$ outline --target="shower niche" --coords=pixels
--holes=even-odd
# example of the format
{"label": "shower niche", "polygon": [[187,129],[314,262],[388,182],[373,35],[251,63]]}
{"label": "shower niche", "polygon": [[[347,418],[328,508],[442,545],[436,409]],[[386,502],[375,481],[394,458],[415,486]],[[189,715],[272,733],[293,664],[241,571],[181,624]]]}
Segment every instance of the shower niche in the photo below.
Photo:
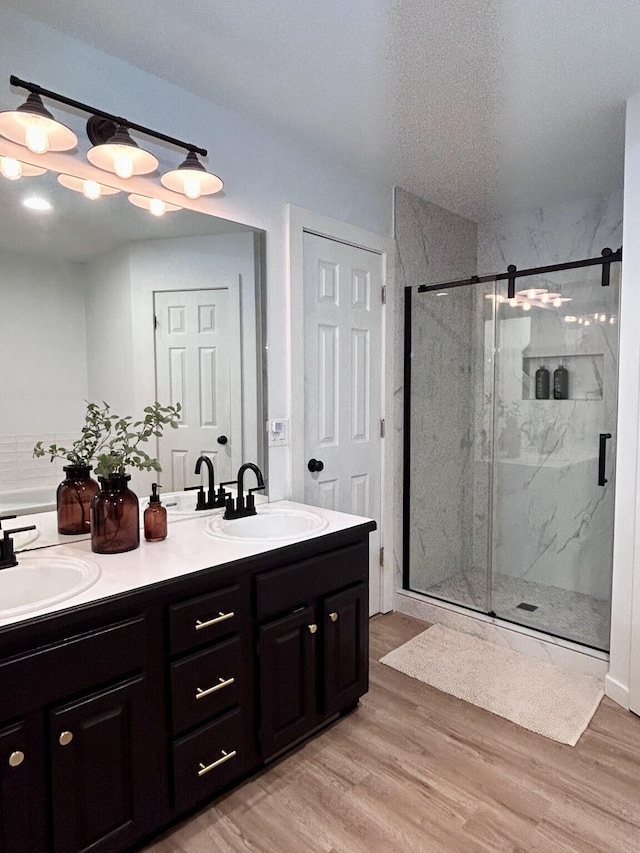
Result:
{"label": "shower niche", "polygon": [[545,368],[549,373],[549,393],[548,400],[555,403],[563,401],[554,398],[553,389],[553,376],[557,368],[564,367],[568,374],[568,400],[601,401],[603,396],[604,353],[567,354],[553,353],[536,353],[526,349],[522,358],[522,373],[523,379],[522,400],[534,400],[540,404],[546,400],[536,399],[535,379],[538,368]]}

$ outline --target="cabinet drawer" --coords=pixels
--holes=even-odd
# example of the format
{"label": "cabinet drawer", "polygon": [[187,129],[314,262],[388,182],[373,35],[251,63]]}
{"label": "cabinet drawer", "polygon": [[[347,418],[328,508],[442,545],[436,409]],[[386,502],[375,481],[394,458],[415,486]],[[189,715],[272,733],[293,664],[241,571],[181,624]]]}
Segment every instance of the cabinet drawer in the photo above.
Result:
{"label": "cabinet drawer", "polygon": [[211,642],[238,631],[241,620],[241,598],[239,585],[234,585],[212,593],[201,596],[170,607],[170,648],[172,654],[183,652]]}
{"label": "cabinet drawer", "polygon": [[51,702],[86,688],[88,682],[97,685],[129,672],[144,668],[147,655],[147,642],[145,616],[138,616],[125,621],[72,637],[61,642],[38,648],[28,653],[0,661],[0,719],[23,713],[40,705],[44,696]]}
{"label": "cabinet drawer", "polygon": [[285,567],[256,575],[256,600],[257,618],[261,619],[284,612],[299,605],[307,604],[320,596],[366,579],[368,575],[368,542],[366,541],[347,546],[327,554],[314,557]]}
{"label": "cabinet drawer", "polygon": [[242,775],[246,766],[246,754],[249,735],[243,731],[243,719],[241,709],[236,709],[218,720],[175,742],[173,749],[174,775],[174,792],[177,809],[183,809],[212,794]]}
{"label": "cabinet drawer", "polygon": [[217,645],[213,648],[192,655],[171,665],[171,677],[173,732],[177,733],[193,727],[218,714],[238,704],[241,691],[241,646],[239,638],[235,637]]}

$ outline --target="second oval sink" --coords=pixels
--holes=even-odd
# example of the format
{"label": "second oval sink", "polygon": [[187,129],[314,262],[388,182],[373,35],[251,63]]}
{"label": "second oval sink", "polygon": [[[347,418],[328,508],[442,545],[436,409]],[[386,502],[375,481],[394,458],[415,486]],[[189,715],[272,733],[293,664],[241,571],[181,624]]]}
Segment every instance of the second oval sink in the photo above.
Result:
{"label": "second oval sink", "polygon": [[289,541],[317,534],[327,527],[328,521],[318,514],[303,510],[270,507],[258,508],[256,515],[238,519],[226,520],[220,516],[208,519],[205,525],[206,532],[213,536],[227,539],[264,542]]}
{"label": "second oval sink", "polygon": [[100,567],[91,561],[72,557],[25,555],[16,566],[0,570],[0,619],[18,615],[69,599],[90,587],[97,581],[100,575]]}

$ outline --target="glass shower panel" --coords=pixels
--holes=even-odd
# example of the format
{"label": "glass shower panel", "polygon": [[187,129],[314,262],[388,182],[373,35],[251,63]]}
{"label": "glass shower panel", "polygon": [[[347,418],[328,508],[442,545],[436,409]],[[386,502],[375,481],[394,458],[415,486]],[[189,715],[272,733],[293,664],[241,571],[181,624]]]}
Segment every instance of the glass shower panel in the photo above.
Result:
{"label": "glass shower panel", "polygon": [[486,613],[489,578],[493,415],[494,283],[423,292],[410,289],[410,344],[407,359],[409,399],[405,424],[409,437],[405,445],[405,588]]}
{"label": "glass shower panel", "polygon": [[612,568],[618,356],[618,263],[612,265],[611,285],[602,287],[602,269],[599,265],[516,279],[516,298],[509,301],[502,281],[497,296],[494,432],[495,454],[493,494],[491,609],[499,617],[599,649],[608,650]]}

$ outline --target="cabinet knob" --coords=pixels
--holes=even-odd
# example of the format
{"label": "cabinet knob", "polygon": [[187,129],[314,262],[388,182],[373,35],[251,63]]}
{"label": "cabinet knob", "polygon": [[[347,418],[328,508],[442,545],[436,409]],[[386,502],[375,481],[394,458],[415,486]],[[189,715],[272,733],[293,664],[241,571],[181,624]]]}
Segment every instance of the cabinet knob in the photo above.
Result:
{"label": "cabinet knob", "polygon": [[59,736],[59,745],[64,746],[70,744],[73,739],[73,733],[69,731],[63,731]]}
{"label": "cabinet knob", "polygon": [[311,634],[315,634],[317,632],[318,628],[317,624],[310,624],[308,627]]}
{"label": "cabinet knob", "polygon": [[14,768],[19,766],[24,762],[25,756],[23,752],[19,750],[15,750],[9,757],[9,765]]}
{"label": "cabinet knob", "polygon": [[338,620],[339,616],[340,615],[336,612],[331,612],[329,615],[330,619],[332,622],[336,622]]}

